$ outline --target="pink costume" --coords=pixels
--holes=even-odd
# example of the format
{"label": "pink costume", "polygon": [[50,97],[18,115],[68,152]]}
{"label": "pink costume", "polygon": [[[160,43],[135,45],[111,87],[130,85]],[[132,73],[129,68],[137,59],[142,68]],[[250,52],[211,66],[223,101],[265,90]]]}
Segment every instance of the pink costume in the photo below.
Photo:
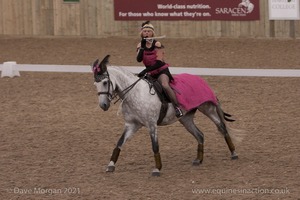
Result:
{"label": "pink costume", "polygon": [[173,76],[174,80],[170,82],[170,86],[172,87],[175,92],[178,101],[182,108],[188,111],[192,109],[197,107],[206,102],[211,102],[216,105],[217,105],[217,99],[214,93],[206,82],[205,80],[198,76],[189,74],[180,74]]}
{"label": "pink costume", "polygon": [[[146,50],[144,51],[143,58],[143,62],[146,67],[146,68],[151,66],[155,65],[157,56],[156,55],[157,53],[155,48],[150,48],[152,49]],[[161,71],[169,67],[169,64],[166,63],[166,64],[159,68],[149,72],[147,72],[151,75],[155,75],[159,73]]]}

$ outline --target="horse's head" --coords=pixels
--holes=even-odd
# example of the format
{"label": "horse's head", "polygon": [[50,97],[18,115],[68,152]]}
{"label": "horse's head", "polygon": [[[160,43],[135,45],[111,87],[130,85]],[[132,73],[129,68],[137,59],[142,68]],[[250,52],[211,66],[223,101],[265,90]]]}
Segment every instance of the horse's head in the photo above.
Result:
{"label": "horse's head", "polygon": [[107,111],[109,109],[113,94],[114,90],[115,90],[114,85],[110,78],[109,74],[107,70],[107,67],[109,56],[108,54],[100,63],[98,59],[94,62],[93,66],[94,80],[95,80],[94,84],[96,87],[98,92],[99,100],[99,106],[105,111]]}

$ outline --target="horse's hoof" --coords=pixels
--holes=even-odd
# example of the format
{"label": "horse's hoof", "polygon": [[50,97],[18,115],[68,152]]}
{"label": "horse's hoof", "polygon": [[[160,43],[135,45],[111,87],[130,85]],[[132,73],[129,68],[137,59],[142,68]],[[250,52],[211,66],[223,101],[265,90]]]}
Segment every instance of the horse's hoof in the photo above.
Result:
{"label": "horse's hoof", "polygon": [[194,160],[192,163],[193,166],[198,166],[203,162],[199,160],[198,160]]}
{"label": "horse's hoof", "polygon": [[152,172],[152,176],[157,177],[161,176],[160,175],[160,171],[158,169],[154,169]]}
{"label": "horse's hoof", "polygon": [[233,160],[237,160],[238,159],[238,155],[236,154],[234,155],[232,155],[231,158]]}
{"label": "horse's hoof", "polygon": [[114,172],[115,170],[115,166],[108,166],[106,170],[106,172]]}
{"label": "horse's hoof", "polygon": [[237,160],[238,159],[238,155],[235,155],[230,158],[233,160]]}

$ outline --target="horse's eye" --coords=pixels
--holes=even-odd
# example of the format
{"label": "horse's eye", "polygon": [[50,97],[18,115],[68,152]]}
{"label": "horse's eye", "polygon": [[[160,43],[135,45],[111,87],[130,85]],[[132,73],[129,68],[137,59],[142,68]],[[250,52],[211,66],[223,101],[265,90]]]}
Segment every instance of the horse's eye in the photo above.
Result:
{"label": "horse's eye", "polygon": [[103,84],[105,87],[107,85],[107,81],[104,81]]}

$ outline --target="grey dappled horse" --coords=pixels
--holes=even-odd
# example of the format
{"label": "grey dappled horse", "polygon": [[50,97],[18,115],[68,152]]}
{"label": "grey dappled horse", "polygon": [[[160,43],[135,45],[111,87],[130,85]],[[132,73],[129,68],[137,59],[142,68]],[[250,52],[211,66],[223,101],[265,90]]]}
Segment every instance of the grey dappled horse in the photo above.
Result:
{"label": "grey dappled horse", "polygon": [[[152,172],[152,176],[159,176],[162,165],[158,142],[157,127],[158,127],[157,122],[159,117],[161,106],[161,102],[157,95],[149,92],[149,82],[139,78],[132,73],[122,68],[113,66],[107,67],[109,56],[108,54],[100,63],[97,59],[93,65],[94,76],[95,80],[95,85],[97,89],[99,98],[99,105],[105,112],[109,109],[112,99],[118,96],[122,101],[121,106],[122,112],[125,122],[125,127],[122,135],[112,153],[110,161],[106,170],[108,172],[113,172],[120,153],[121,149],[128,139],[142,127],[144,126],[148,128],[151,139],[155,162],[155,168]],[[221,106],[209,102],[207,102],[183,114],[185,115],[179,119],[180,123],[195,137],[198,143],[197,156],[192,165],[199,165],[203,160],[203,149],[204,135],[195,125],[193,119],[196,111],[198,110],[205,115],[215,123],[218,129],[224,137],[231,153],[231,159],[238,159],[233,143],[227,129],[224,119],[230,120],[226,116],[230,116],[222,111]],[[175,116],[175,110],[171,103],[169,103],[166,115],[160,125],[168,125],[173,123],[178,120]]]}

